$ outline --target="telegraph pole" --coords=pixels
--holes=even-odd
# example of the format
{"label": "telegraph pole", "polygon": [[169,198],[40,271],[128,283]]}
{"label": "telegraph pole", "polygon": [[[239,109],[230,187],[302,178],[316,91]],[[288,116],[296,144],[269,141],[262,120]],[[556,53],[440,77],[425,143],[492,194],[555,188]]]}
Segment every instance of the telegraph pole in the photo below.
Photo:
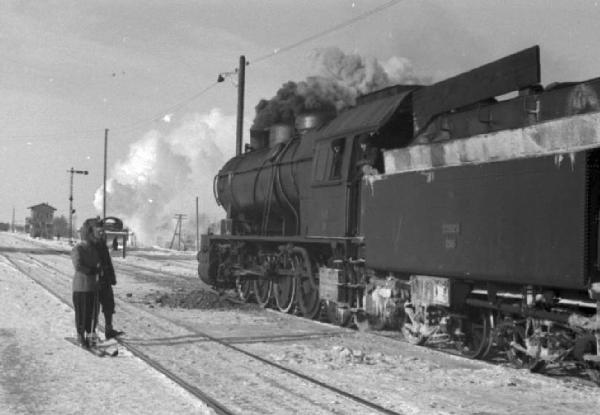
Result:
{"label": "telegraph pole", "polygon": [[244,55],[239,57],[238,80],[238,103],[237,114],[236,137],[236,157],[242,154],[243,126],[244,97],[245,81],[245,72],[246,60]]}
{"label": "telegraph pole", "polygon": [[107,167],[107,151],[108,129],[105,129],[104,150],[104,163],[103,184],[103,219],[106,218],[106,189]]}
{"label": "telegraph pole", "polygon": [[73,167],[66,172],[70,173],[70,185],[69,208],[69,241],[70,245],[73,245],[72,218],[74,212],[73,207],[73,178],[74,174],[79,174],[88,175],[88,170],[76,170],[75,171]]}
{"label": "telegraph pole", "polygon": [[198,251],[200,250],[199,239],[199,218],[198,205],[199,199],[197,195],[196,200],[196,250]]}
{"label": "telegraph pole", "polygon": [[[245,83],[245,68],[248,63],[244,55],[241,55],[239,59],[239,66],[236,71],[238,74],[238,83],[237,87],[238,97],[236,131],[236,156],[242,155],[243,129],[243,117],[244,105]],[[233,72],[227,72],[218,74],[217,82],[222,82],[225,80],[225,76],[229,76],[233,74]],[[231,219],[231,205],[225,207],[227,212],[227,218]]]}

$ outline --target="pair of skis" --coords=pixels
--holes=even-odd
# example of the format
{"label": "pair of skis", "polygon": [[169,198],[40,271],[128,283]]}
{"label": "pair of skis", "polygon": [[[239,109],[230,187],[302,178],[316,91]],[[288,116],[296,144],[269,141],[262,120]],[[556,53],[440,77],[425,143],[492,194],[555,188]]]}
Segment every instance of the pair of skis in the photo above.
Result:
{"label": "pair of skis", "polygon": [[89,347],[82,347],[76,338],[70,337],[64,338],[71,343],[89,352],[98,357],[114,357],[118,356],[119,352],[118,347],[118,343],[115,339],[111,339],[101,342],[102,341],[90,342]]}
{"label": "pair of skis", "polygon": [[116,339],[107,339],[104,341],[100,341],[97,334],[95,329],[88,340],[89,344],[89,351],[99,357],[114,357],[118,356],[118,343]]}

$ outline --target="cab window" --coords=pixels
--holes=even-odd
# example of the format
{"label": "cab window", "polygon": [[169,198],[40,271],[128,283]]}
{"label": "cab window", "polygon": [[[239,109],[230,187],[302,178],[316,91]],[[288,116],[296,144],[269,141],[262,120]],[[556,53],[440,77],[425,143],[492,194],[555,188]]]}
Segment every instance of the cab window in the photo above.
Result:
{"label": "cab window", "polygon": [[327,140],[319,141],[316,145],[315,157],[313,161],[313,182],[321,182],[336,181],[342,179],[342,170],[344,157],[345,143],[345,139],[343,138],[331,140]]}
{"label": "cab window", "polygon": [[345,139],[338,139],[331,142],[332,156],[332,161],[330,171],[330,180],[337,180],[342,178],[342,168],[344,149]]}

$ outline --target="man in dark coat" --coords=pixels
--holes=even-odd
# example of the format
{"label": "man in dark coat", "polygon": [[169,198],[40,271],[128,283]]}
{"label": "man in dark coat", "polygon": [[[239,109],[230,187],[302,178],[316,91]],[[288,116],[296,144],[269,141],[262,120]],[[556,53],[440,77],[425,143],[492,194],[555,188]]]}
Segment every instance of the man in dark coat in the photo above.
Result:
{"label": "man in dark coat", "polygon": [[[102,312],[104,316],[105,326],[105,338],[108,339],[116,337],[124,333],[113,328],[113,315],[115,311],[114,295],[112,286],[117,285],[116,277],[109,250],[107,246],[104,234],[94,245],[98,253],[100,260],[99,297],[99,301],[102,306]],[[102,226],[101,220],[99,225]]]}

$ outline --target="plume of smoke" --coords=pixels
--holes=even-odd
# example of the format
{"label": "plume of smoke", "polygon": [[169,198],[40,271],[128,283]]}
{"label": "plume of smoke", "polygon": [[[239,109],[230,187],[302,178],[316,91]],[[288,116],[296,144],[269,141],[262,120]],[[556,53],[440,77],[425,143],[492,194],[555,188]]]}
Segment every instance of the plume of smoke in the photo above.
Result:
{"label": "plume of smoke", "polygon": [[375,58],[369,57],[364,58],[356,54],[346,54],[338,48],[335,47],[315,49],[311,55],[314,69],[319,77],[325,79],[330,79],[348,89],[351,95],[364,94],[388,86],[391,82],[384,69]]}
{"label": "plume of smoke", "polygon": [[270,100],[262,99],[255,108],[256,114],[252,129],[264,129],[275,123],[284,123],[291,124],[298,114],[312,110],[325,111],[337,111],[355,104],[357,96],[369,93],[394,84],[410,84],[427,83],[426,79],[419,79],[414,73],[412,65],[408,59],[399,57],[393,57],[382,63],[371,57],[364,58],[356,54],[347,54],[336,47],[315,49],[310,55],[314,73],[305,80],[297,83],[290,81],[284,84]]}
{"label": "plume of smoke", "polygon": [[[212,197],[213,177],[219,169],[233,154],[231,139],[235,134],[235,116],[225,116],[219,109],[213,109],[210,113],[190,115],[171,131],[165,134],[155,131],[150,131],[139,140],[131,145],[126,160],[117,162],[107,182],[107,215],[120,217],[130,229],[136,233],[137,242],[146,245],[164,245],[171,241],[175,226],[174,214],[179,213],[187,214],[187,220],[183,227],[195,235],[195,198],[199,195],[200,229],[204,232],[208,225],[224,215]],[[94,205],[99,212],[102,207],[102,186],[96,191]]]}
{"label": "plume of smoke", "polygon": [[255,108],[256,112],[256,116],[253,123],[252,129],[262,129],[277,123],[293,124],[295,117],[302,112],[310,110],[329,111],[335,110],[335,104],[329,100],[325,94],[320,94],[318,89],[311,87],[305,82],[297,83],[290,81],[283,85],[272,99],[269,100],[261,99]]}
{"label": "plume of smoke", "polygon": [[432,78],[429,76],[417,76],[414,72],[413,64],[407,58],[394,56],[381,63],[381,65],[389,78],[391,84],[415,85],[420,84],[424,85],[432,83]]}

